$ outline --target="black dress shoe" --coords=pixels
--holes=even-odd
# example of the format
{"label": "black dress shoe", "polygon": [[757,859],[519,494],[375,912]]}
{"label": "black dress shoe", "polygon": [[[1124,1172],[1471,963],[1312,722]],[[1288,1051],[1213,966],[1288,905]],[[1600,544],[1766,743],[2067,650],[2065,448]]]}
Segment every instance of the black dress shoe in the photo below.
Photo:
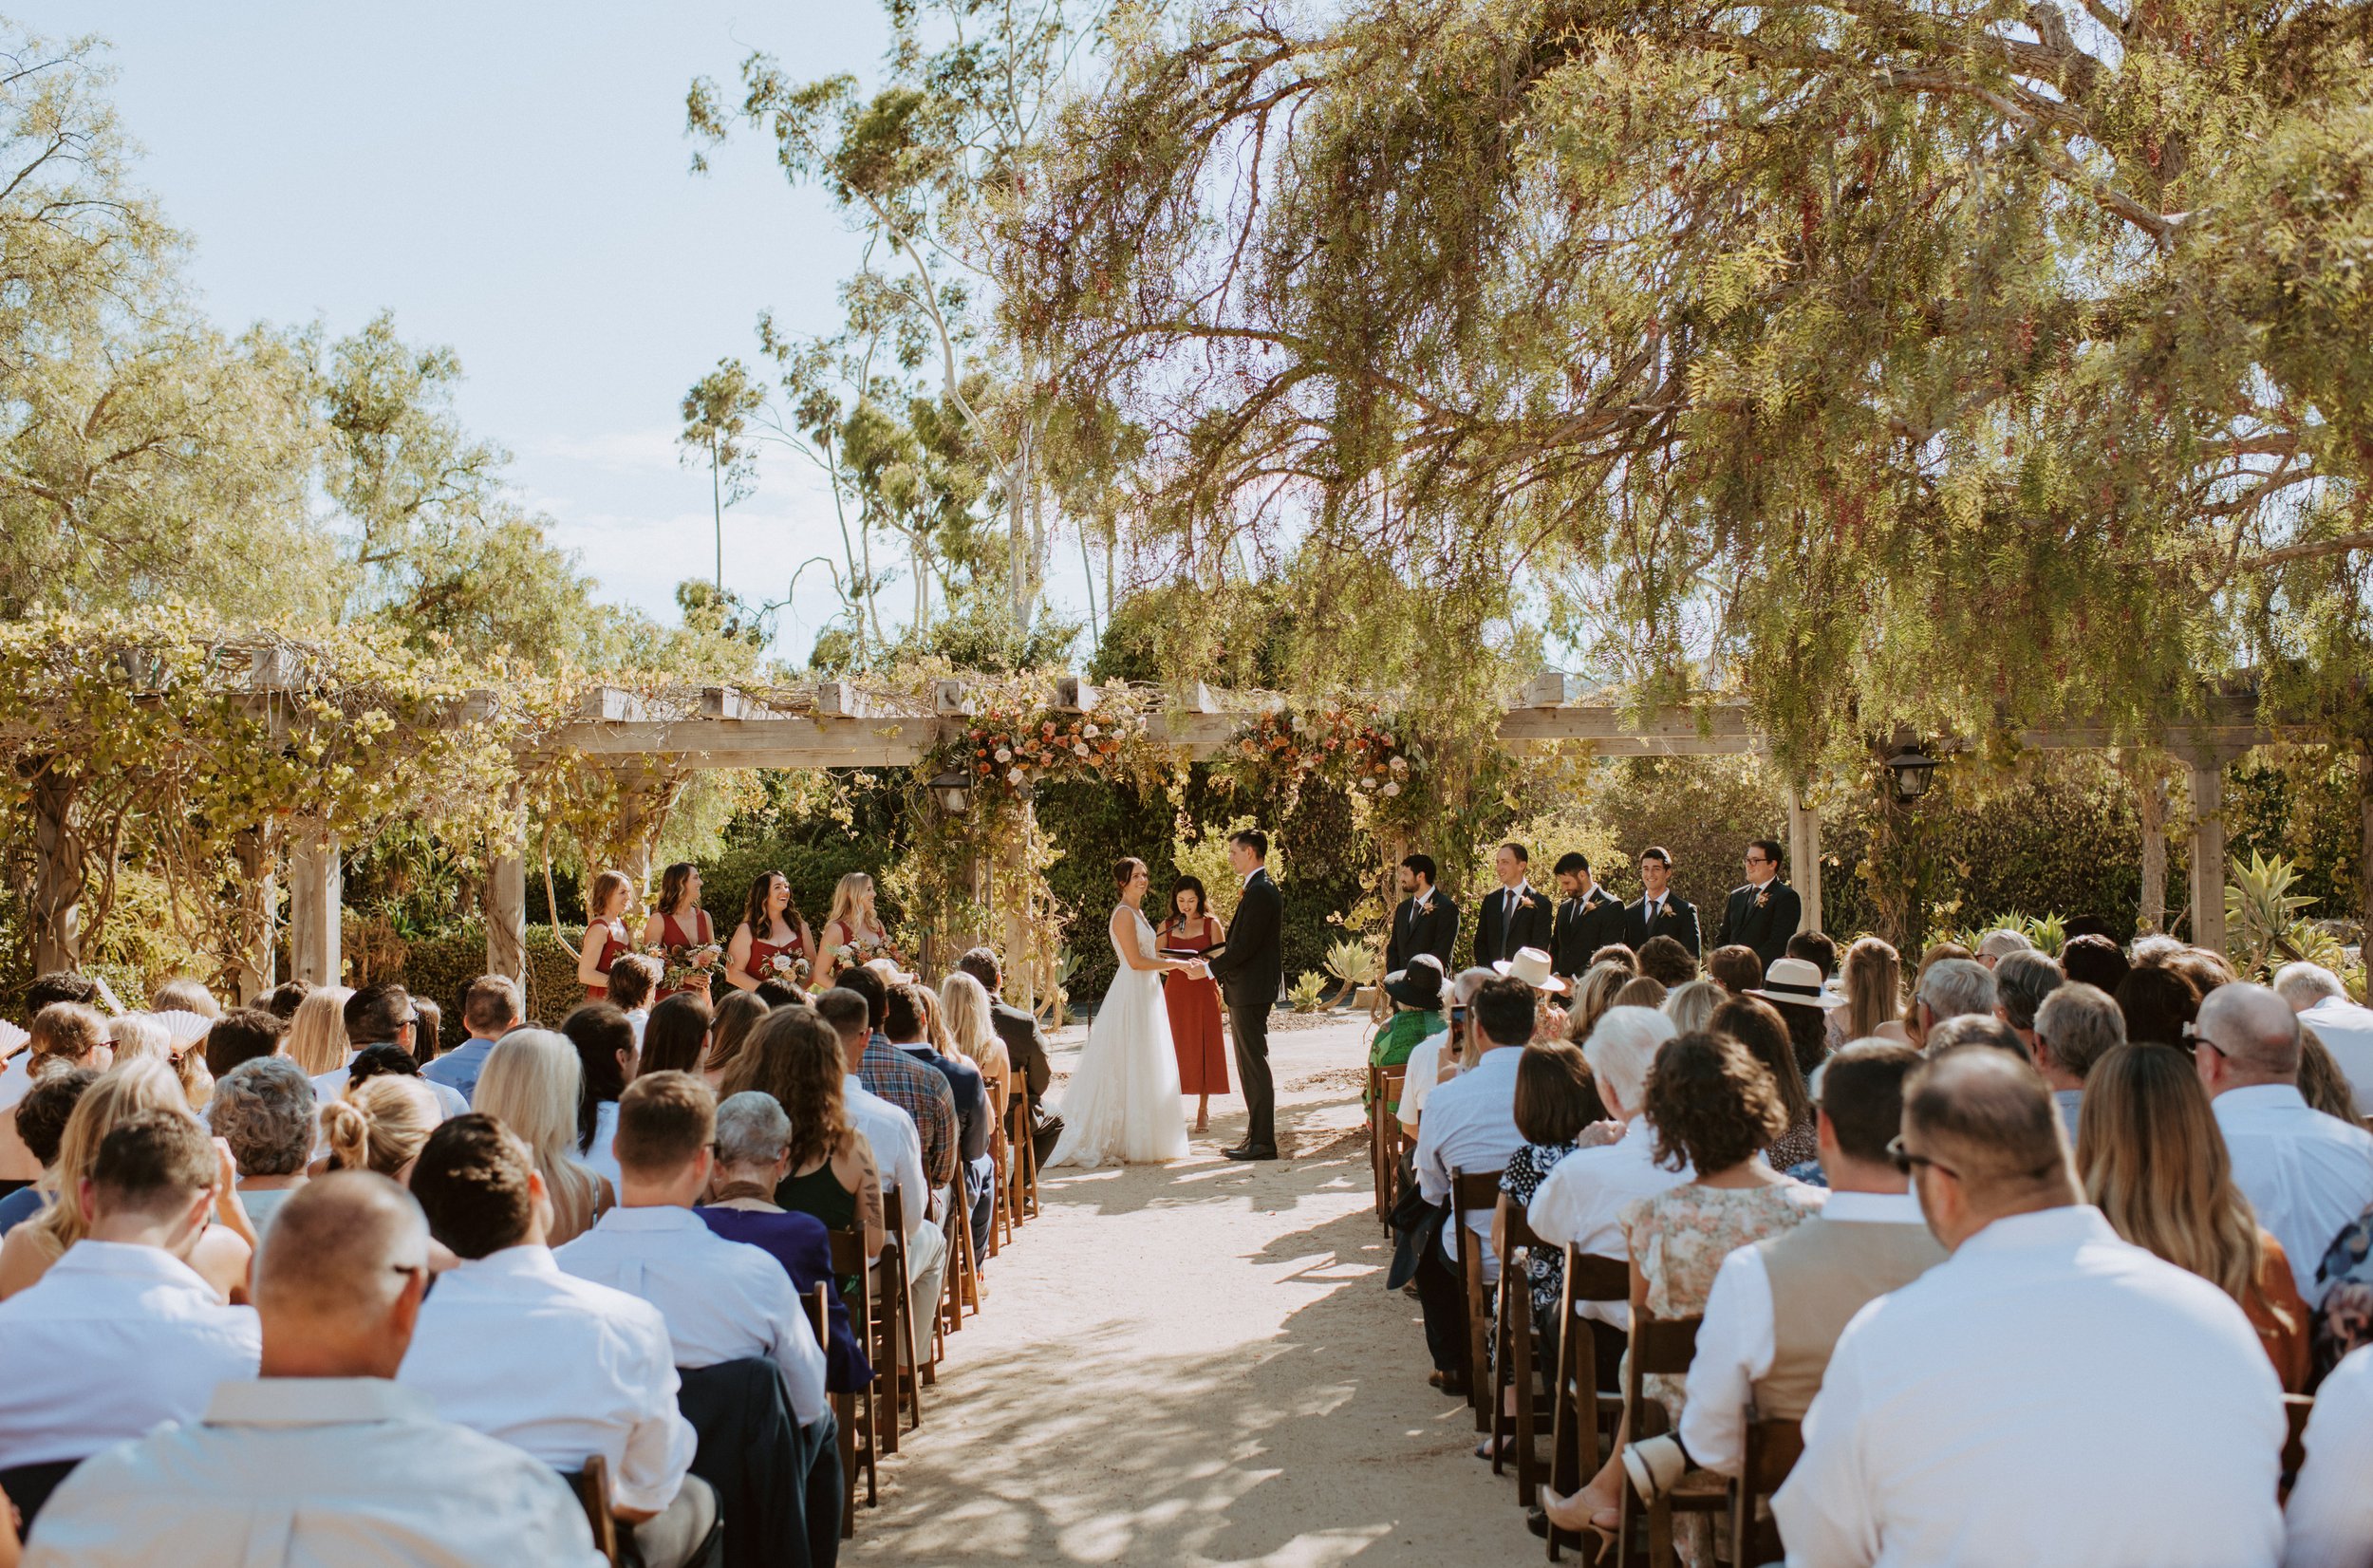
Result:
{"label": "black dress shoe", "polygon": [[1274,1160],[1280,1158],[1277,1149],[1269,1146],[1233,1148],[1223,1150],[1224,1156],[1229,1159],[1243,1161]]}

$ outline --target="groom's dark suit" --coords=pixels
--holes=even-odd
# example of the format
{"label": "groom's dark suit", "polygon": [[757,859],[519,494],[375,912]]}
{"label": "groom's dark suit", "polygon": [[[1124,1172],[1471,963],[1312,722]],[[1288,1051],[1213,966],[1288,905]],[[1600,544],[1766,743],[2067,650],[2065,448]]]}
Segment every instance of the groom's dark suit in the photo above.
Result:
{"label": "groom's dark suit", "polygon": [[1222,952],[1208,962],[1225,1000],[1238,1072],[1247,1102],[1249,1124],[1244,1148],[1268,1156],[1275,1155],[1274,1086],[1267,1056],[1267,1021],[1281,986],[1281,895],[1264,868],[1255,870],[1244,886]]}

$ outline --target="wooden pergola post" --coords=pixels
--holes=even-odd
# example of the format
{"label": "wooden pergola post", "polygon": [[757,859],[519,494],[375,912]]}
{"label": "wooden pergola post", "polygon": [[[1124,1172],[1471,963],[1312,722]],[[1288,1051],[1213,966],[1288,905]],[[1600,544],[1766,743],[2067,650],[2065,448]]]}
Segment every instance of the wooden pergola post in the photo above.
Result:
{"label": "wooden pergola post", "polygon": [[2164,931],[2166,924],[2166,879],[2167,864],[2166,823],[2167,787],[2165,775],[2155,767],[2147,767],[2139,776],[2137,804],[2140,829],[2140,901],[2137,922],[2137,933]]}
{"label": "wooden pergola post", "polygon": [[255,1006],[277,983],[276,949],[278,887],[275,833],[269,826],[237,833],[234,849],[240,873],[241,929],[246,941],[238,957],[235,982],[237,999],[243,1005]]}
{"label": "wooden pergola post", "polygon": [[2227,830],[2223,815],[2223,755],[2214,747],[2190,754],[2185,759],[2193,804],[2189,878],[2193,944],[2222,953],[2226,944]]}
{"label": "wooden pergola post", "polygon": [[35,858],[29,920],[35,973],[79,969],[82,952],[84,848],[76,809],[80,788],[46,762],[32,784],[30,801],[34,821]]}
{"label": "wooden pergola post", "polygon": [[514,827],[510,842],[490,856],[486,901],[486,973],[507,977],[523,985],[526,978],[526,878],[524,853],[527,816],[523,790],[514,783],[510,799]]}
{"label": "wooden pergola post", "polygon": [[338,836],[315,826],[294,835],[289,852],[291,978],[309,986],[334,985],[342,982],[342,846]]}
{"label": "wooden pergola post", "polygon": [[1802,905],[1799,932],[1817,932],[1823,929],[1820,821],[1818,809],[1804,802],[1803,785],[1792,787],[1788,796],[1788,870]]}

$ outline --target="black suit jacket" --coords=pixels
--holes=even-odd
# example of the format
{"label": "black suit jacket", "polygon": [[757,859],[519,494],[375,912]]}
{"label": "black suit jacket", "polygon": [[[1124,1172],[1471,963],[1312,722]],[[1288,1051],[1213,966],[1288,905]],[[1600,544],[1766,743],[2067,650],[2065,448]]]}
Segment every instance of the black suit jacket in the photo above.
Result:
{"label": "black suit jacket", "polygon": [[1749,884],[1733,889],[1728,897],[1725,913],[1715,939],[1715,946],[1745,945],[1756,950],[1766,969],[1785,955],[1787,943],[1798,930],[1802,913],[1801,900],[1793,888],[1776,878],[1760,889]]}
{"label": "black suit jacket", "polygon": [[[1529,946],[1548,951],[1552,941],[1553,910],[1549,897],[1524,884],[1515,889],[1496,888],[1479,899],[1474,955],[1476,964],[1485,965],[1511,959],[1519,948]],[[1513,911],[1506,910],[1506,894],[1513,890],[1520,898]]]}
{"label": "black suit jacket", "polygon": [[1418,953],[1431,953],[1440,960],[1445,977],[1452,974],[1451,956],[1459,925],[1460,910],[1453,901],[1438,888],[1433,891],[1426,908],[1421,912],[1414,898],[1403,900],[1395,910],[1390,929],[1385,966],[1386,973],[1401,972]]}
{"label": "black suit jacket", "polygon": [[1265,1010],[1274,1005],[1281,988],[1281,894],[1263,868],[1247,882],[1228,929],[1224,948],[1208,965],[1230,1006]]}
{"label": "black suit jacket", "polygon": [[1555,973],[1569,978],[1580,976],[1588,966],[1590,955],[1602,946],[1626,942],[1626,925],[1623,905],[1601,886],[1595,884],[1585,898],[1561,900],[1557,909],[1554,924],[1552,951]]}
{"label": "black suit jacket", "polygon": [[1014,1067],[1023,1073],[1033,1100],[1043,1098],[1051,1082],[1051,1063],[1035,1016],[1000,1001],[993,1001],[992,1019],[994,1028],[1005,1045]]}
{"label": "black suit jacket", "polygon": [[1647,901],[1645,897],[1626,906],[1624,913],[1628,943],[1636,950],[1654,936],[1670,936],[1680,942],[1694,956],[1702,955],[1700,925],[1694,906],[1669,889],[1653,930],[1646,920]]}

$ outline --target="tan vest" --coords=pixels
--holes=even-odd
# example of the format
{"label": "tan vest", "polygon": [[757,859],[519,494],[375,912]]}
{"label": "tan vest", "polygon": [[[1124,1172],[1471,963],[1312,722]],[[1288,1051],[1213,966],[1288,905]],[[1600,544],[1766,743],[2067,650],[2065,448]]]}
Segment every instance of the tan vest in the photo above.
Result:
{"label": "tan vest", "polygon": [[1770,1372],[1754,1386],[1757,1409],[1762,1417],[1801,1418],[1819,1391],[1835,1344],[1846,1324],[1864,1304],[1915,1279],[1947,1256],[1923,1223],[1830,1222],[1815,1219],[1758,1243],[1768,1279],[1774,1312],[1774,1356]]}

